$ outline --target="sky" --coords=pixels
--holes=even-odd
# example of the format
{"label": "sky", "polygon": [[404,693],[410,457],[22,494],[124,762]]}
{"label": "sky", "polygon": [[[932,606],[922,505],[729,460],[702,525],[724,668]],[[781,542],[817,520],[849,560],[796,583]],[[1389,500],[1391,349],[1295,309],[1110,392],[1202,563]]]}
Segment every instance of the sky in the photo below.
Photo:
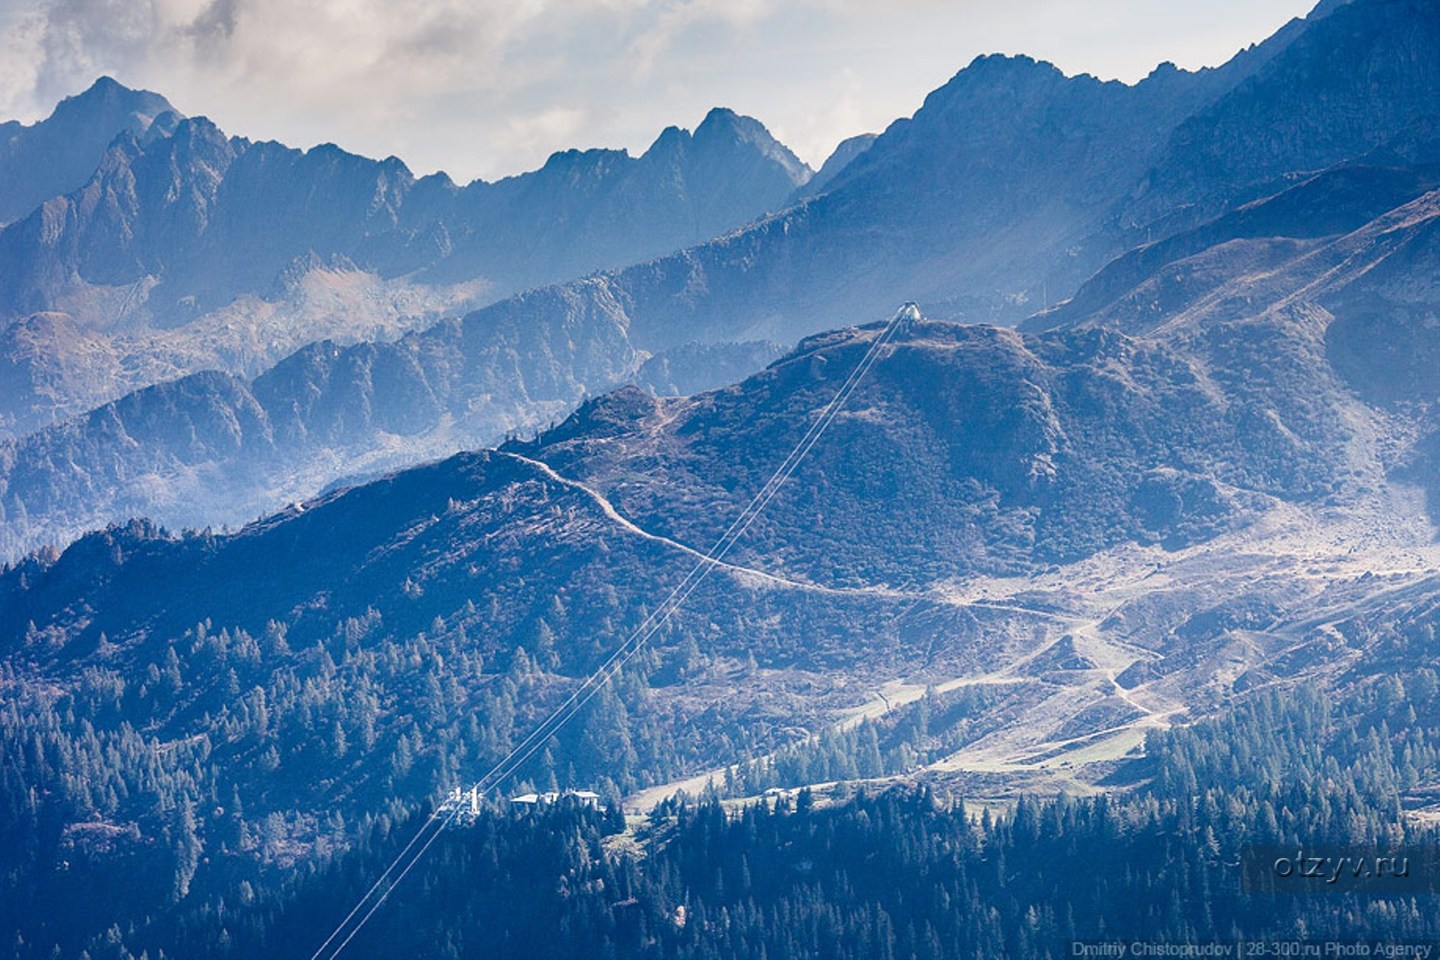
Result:
{"label": "sky", "polygon": [[840,140],[915,113],[925,96],[982,52],[1023,53],[1055,63],[1064,71],[1134,82],[1166,59],[1188,69],[1217,64],[1310,9],[1311,0],[544,0],[0,0],[0,119],[37,120],[102,74],[164,94],[184,114],[211,116],[227,133],[307,147],[327,141],[372,157],[399,156],[419,175],[443,168],[458,180],[491,179],[539,167],[553,150],[617,146],[641,153],[668,124],[694,129],[710,107],[723,105],[757,118],[815,168]]}

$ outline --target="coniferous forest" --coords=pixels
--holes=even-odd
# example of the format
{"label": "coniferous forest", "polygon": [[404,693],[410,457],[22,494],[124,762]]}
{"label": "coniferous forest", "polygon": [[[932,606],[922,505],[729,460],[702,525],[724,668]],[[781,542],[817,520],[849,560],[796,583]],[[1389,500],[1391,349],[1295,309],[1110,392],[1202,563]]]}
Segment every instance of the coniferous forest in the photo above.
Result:
{"label": "coniferous forest", "polygon": [[[1422,669],[1382,682],[1345,705],[1303,692],[1257,692],[1212,721],[1153,735],[1146,756],[1116,771],[1131,787],[1091,797],[1022,797],[1006,807],[977,806],[919,785],[870,784],[819,793],[804,789],[761,801],[727,802],[716,795],[667,801],[642,818],[566,800],[533,809],[492,807],[470,824],[450,829],[346,951],[356,957],[874,958],[1063,957],[1075,941],[1210,943],[1420,942],[1440,937],[1433,882],[1416,873],[1414,892],[1254,892],[1241,881],[1241,856],[1248,845],[1333,843],[1415,849],[1440,841],[1440,832],[1402,811],[1399,796],[1440,773],[1440,720],[1433,670]],[[191,863],[183,815],[176,827],[177,871],[149,875],[112,861],[69,863],[28,890],[12,881],[4,899],[5,922],[18,928],[16,957],[87,956],[93,960],[174,957],[308,957],[371,882],[420,822],[417,813],[376,817],[362,843],[319,866],[268,878],[225,867],[224,856]],[[145,885],[183,884],[161,911],[148,906]],[[36,923],[27,896],[68,904],[67,911]],[[101,897],[114,921],[106,930],[86,929]],[[114,893],[132,890],[133,906]]]}

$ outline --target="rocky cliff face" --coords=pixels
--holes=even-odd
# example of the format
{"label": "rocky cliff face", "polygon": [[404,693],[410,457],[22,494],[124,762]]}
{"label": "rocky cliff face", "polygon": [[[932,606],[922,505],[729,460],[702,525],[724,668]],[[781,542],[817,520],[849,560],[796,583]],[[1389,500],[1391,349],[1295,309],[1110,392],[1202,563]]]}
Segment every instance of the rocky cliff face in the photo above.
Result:
{"label": "rocky cliff face", "polygon": [[102,77],[85,92],[61,101],[49,118],[28,126],[11,121],[0,125],[0,225],[19,219],[44,201],[80,188],[92,176],[106,148],[121,134],[141,139],[166,135],[181,118],[165,98],[155,93],[127,89],[109,77]]}
{"label": "rocky cliff face", "polygon": [[1437,117],[1436,91],[1440,89],[1440,18],[1425,0],[1358,0],[1336,6],[1321,4],[1287,46],[1244,81],[1174,128],[1163,156],[1138,187],[1122,215],[1128,225],[1154,230],[1184,204],[1178,223],[1214,215],[1249,189],[1271,191],[1276,181],[1290,174],[1318,171],[1405,137],[1416,125],[1433,124]]}

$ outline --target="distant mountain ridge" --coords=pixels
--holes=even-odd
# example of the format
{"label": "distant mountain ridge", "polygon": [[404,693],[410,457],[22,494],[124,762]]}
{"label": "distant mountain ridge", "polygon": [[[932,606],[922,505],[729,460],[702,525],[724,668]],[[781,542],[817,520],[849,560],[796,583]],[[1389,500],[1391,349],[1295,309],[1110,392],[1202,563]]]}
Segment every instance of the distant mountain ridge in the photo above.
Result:
{"label": "distant mountain ridge", "polygon": [[325,144],[308,151],[228,137],[205,117],[181,120],[170,135],[143,142],[125,132],[112,144],[91,181],[78,192],[54,199],[0,234],[0,255],[10,277],[0,309],[12,316],[59,308],[79,290],[95,287],[140,289],[114,320],[173,328],[249,292],[267,292],[284,281],[286,266],[308,257],[339,258],[384,277],[415,274],[484,282],[490,289],[511,292],[631,262],[697,243],[777,207],[811,172],[756,121],[716,108],[692,134],[671,126],[638,159],[618,150],[560,151],[535,173],[458,187],[441,173],[417,180],[397,157],[374,161]]}
{"label": "distant mountain ridge", "polygon": [[1440,115],[1436,97],[1440,82],[1440,17],[1429,0],[1353,0],[1339,4],[1321,3],[1283,51],[1254,74],[1174,129],[1164,156],[1147,175],[1121,215],[1139,228],[1174,219],[1175,211],[1182,211],[1180,222],[1214,216],[1250,188],[1272,192],[1272,185],[1289,174],[1319,171],[1384,146],[1418,124],[1433,123]]}
{"label": "distant mountain ridge", "polygon": [[[459,188],[442,174],[416,179],[396,157],[376,162],[324,144],[306,152],[227,136],[206,118],[179,119],[164,136],[142,136],[122,128],[83,187],[48,201],[0,232],[0,318],[0,362],[14,357],[16,389],[0,409],[0,425],[17,435],[166,376],[158,354],[179,374],[209,367],[251,376],[313,339],[385,339],[506,294],[659,255],[712,237],[782,205],[811,172],[757,121],[717,107],[693,132],[669,127],[641,157],[605,150],[557,152],[538,172]],[[88,337],[106,338],[117,362],[80,371],[68,370],[63,336],[37,371],[13,338],[19,318],[53,314]],[[120,95],[124,88],[106,81],[82,99]],[[41,339],[48,323],[31,324],[30,340]]]}
{"label": "distant mountain ridge", "polygon": [[[831,179],[821,194],[736,234],[672,256],[615,273],[613,286],[626,289],[637,328],[665,336],[794,339],[837,322],[863,322],[905,299],[917,299],[934,315],[969,321],[1015,323],[1065,298],[1108,261],[1134,247],[1196,226],[1232,207],[1285,190],[1288,177],[1305,176],[1393,145],[1421,144],[1440,116],[1440,30],[1433,6],[1420,0],[1354,0],[1346,5],[1325,4],[1219,67],[1189,73],[1164,63],[1135,86],[1062,75],[1054,66],[1022,57],[982,56],[929,97],[913,118],[896,122]],[[1328,78],[1319,86],[1302,81],[1312,74]]]}

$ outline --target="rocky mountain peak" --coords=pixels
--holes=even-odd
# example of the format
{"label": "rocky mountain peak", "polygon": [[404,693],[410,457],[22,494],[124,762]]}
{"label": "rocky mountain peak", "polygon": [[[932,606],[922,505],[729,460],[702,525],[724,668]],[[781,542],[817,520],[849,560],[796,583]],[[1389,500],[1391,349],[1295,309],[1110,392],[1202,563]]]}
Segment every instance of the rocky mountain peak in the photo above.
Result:
{"label": "rocky mountain peak", "polygon": [[[1440,91],[1440,19],[1431,0],[1353,0],[1339,4],[1326,0],[1303,21],[1293,22],[1260,48],[1275,48],[1252,73],[1174,129],[1166,155],[1143,182],[1140,198],[1121,218],[1148,225],[1160,211],[1175,209],[1183,196],[1195,222],[1219,213],[1231,199],[1248,188],[1260,195],[1283,177],[1320,170],[1347,159],[1365,155],[1411,125],[1440,114],[1435,105]],[[1169,223],[1163,228],[1171,231],[1194,223]]]}
{"label": "rocky mountain peak", "polygon": [[555,152],[550,155],[541,169],[542,174],[576,177],[592,176],[599,177],[607,174],[630,160],[628,152],[622,149],[611,149],[597,148],[584,150],[578,149],[569,149]]}
{"label": "rocky mountain peak", "polygon": [[107,76],[100,76],[87,90],[61,100],[49,119],[56,120],[97,122],[117,115],[129,115],[143,120],[145,126],[160,114],[177,112],[164,96],[150,91],[132,89]]}
{"label": "rocky mountain peak", "polygon": [[50,198],[75,190],[86,182],[116,138],[124,134],[143,139],[157,120],[163,118],[165,126],[171,126],[180,115],[162,95],[128,88],[105,75],[86,90],[61,101],[47,119],[28,125],[11,123],[0,126],[0,224],[15,220]]}
{"label": "rocky mountain peak", "polygon": [[651,145],[642,155],[642,159],[658,160],[683,154],[689,146],[691,139],[689,132],[675,125],[665,127]]}
{"label": "rocky mountain peak", "polygon": [[798,186],[808,180],[814,172],[780,141],[759,121],[724,107],[717,107],[710,110],[695,132],[693,140],[698,151],[714,149],[727,154],[735,151],[756,152],[767,161],[781,168]]}
{"label": "rocky mountain peak", "polygon": [[720,131],[738,131],[746,121],[758,125],[758,121],[754,121],[750,118],[742,117],[729,107],[717,106],[710,109],[696,130],[697,138],[703,132],[708,133]]}
{"label": "rocky mountain peak", "polygon": [[1353,0],[1321,0],[1311,12],[1306,19],[1312,21],[1321,19],[1333,13],[1337,10],[1349,4]]}

